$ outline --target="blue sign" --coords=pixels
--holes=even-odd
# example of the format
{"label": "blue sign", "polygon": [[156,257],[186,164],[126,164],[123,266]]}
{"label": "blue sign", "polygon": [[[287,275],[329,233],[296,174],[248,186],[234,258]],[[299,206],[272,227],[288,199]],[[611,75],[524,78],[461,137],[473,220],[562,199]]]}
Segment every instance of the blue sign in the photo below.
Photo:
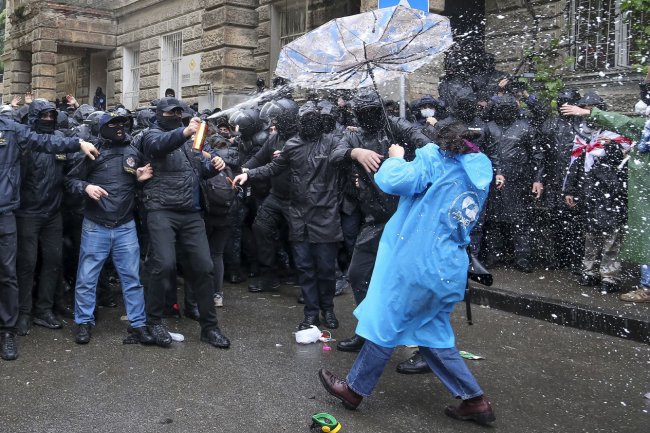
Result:
{"label": "blue sign", "polygon": [[401,3],[409,3],[410,7],[414,9],[418,9],[424,11],[425,13],[429,13],[429,0],[379,0],[378,5],[379,8],[383,8],[396,6]]}

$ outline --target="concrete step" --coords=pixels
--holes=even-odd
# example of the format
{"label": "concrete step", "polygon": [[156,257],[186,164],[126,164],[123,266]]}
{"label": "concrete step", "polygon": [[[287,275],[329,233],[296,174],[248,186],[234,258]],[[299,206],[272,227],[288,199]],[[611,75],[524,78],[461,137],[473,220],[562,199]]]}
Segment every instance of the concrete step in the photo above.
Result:
{"label": "concrete step", "polygon": [[[472,283],[470,287],[471,302],[480,305],[565,326],[596,332],[640,342],[650,344],[650,304],[633,304],[620,301],[617,294],[602,295],[592,288],[580,287],[575,281],[575,277],[568,272],[539,270],[531,274],[524,274],[511,269],[500,268],[492,270],[495,282],[491,288]],[[631,290],[634,279],[631,273],[622,283],[624,290]]]}

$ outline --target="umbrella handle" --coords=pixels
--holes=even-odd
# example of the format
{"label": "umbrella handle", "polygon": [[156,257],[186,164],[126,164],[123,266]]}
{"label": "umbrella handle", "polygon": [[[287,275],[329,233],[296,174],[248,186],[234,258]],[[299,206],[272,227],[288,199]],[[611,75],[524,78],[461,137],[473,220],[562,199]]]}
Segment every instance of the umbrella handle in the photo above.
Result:
{"label": "umbrella handle", "polygon": [[367,59],[366,52],[366,46],[364,41],[364,56],[366,59],[366,63],[367,69],[375,90],[379,99],[386,122],[386,124],[390,140],[391,140],[391,144],[395,144],[395,137],[393,133],[387,113],[381,97],[378,91],[378,87],[375,80],[374,74],[371,67],[370,68],[370,63]]}

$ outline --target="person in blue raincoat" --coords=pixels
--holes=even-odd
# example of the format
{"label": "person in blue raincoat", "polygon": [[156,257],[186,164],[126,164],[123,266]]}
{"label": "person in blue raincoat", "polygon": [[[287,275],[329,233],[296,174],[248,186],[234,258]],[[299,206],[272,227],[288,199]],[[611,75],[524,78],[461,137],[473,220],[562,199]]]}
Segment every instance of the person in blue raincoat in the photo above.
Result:
{"label": "person in blue raincoat", "polygon": [[367,339],[345,381],[322,368],[318,373],[323,386],[349,409],[356,409],[364,397],[369,396],[379,379],[395,347],[401,345],[417,345],[432,370],[454,396],[463,400],[460,406],[448,406],[444,412],[453,418],[488,423],[495,420],[491,405],[456,349],[450,316],[455,304],[463,299],[467,279],[468,259],[466,248],[470,240],[470,233],[486,200],[493,173],[490,160],[468,141],[470,131],[460,122],[454,122],[441,129],[436,144],[431,143],[416,151],[416,157],[411,163],[403,160],[404,148],[392,144],[388,158],[375,175],[375,182],[384,192],[401,196],[398,209],[387,224],[382,236],[367,296],[354,312],[359,321],[356,333]]}

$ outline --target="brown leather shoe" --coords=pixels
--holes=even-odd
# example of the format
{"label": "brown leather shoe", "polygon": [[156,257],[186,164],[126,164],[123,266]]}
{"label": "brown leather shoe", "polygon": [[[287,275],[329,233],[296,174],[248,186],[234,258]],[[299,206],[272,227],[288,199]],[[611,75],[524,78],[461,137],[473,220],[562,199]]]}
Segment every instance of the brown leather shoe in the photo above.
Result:
{"label": "brown leather shoe", "polygon": [[363,397],[358,394],[348,387],[347,383],[336,376],[326,369],[320,369],[318,374],[321,382],[325,389],[332,395],[341,400],[344,406],[348,409],[353,410],[357,408],[362,401]]}
{"label": "brown leather shoe", "polygon": [[480,424],[485,425],[495,421],[496,419],[489,400],[484,395],[467,400],[463,400],[461,404],[457,406],[447,406],[445,409],[445,414],[452,418],[460,420],[467,420],[474,421]]}

